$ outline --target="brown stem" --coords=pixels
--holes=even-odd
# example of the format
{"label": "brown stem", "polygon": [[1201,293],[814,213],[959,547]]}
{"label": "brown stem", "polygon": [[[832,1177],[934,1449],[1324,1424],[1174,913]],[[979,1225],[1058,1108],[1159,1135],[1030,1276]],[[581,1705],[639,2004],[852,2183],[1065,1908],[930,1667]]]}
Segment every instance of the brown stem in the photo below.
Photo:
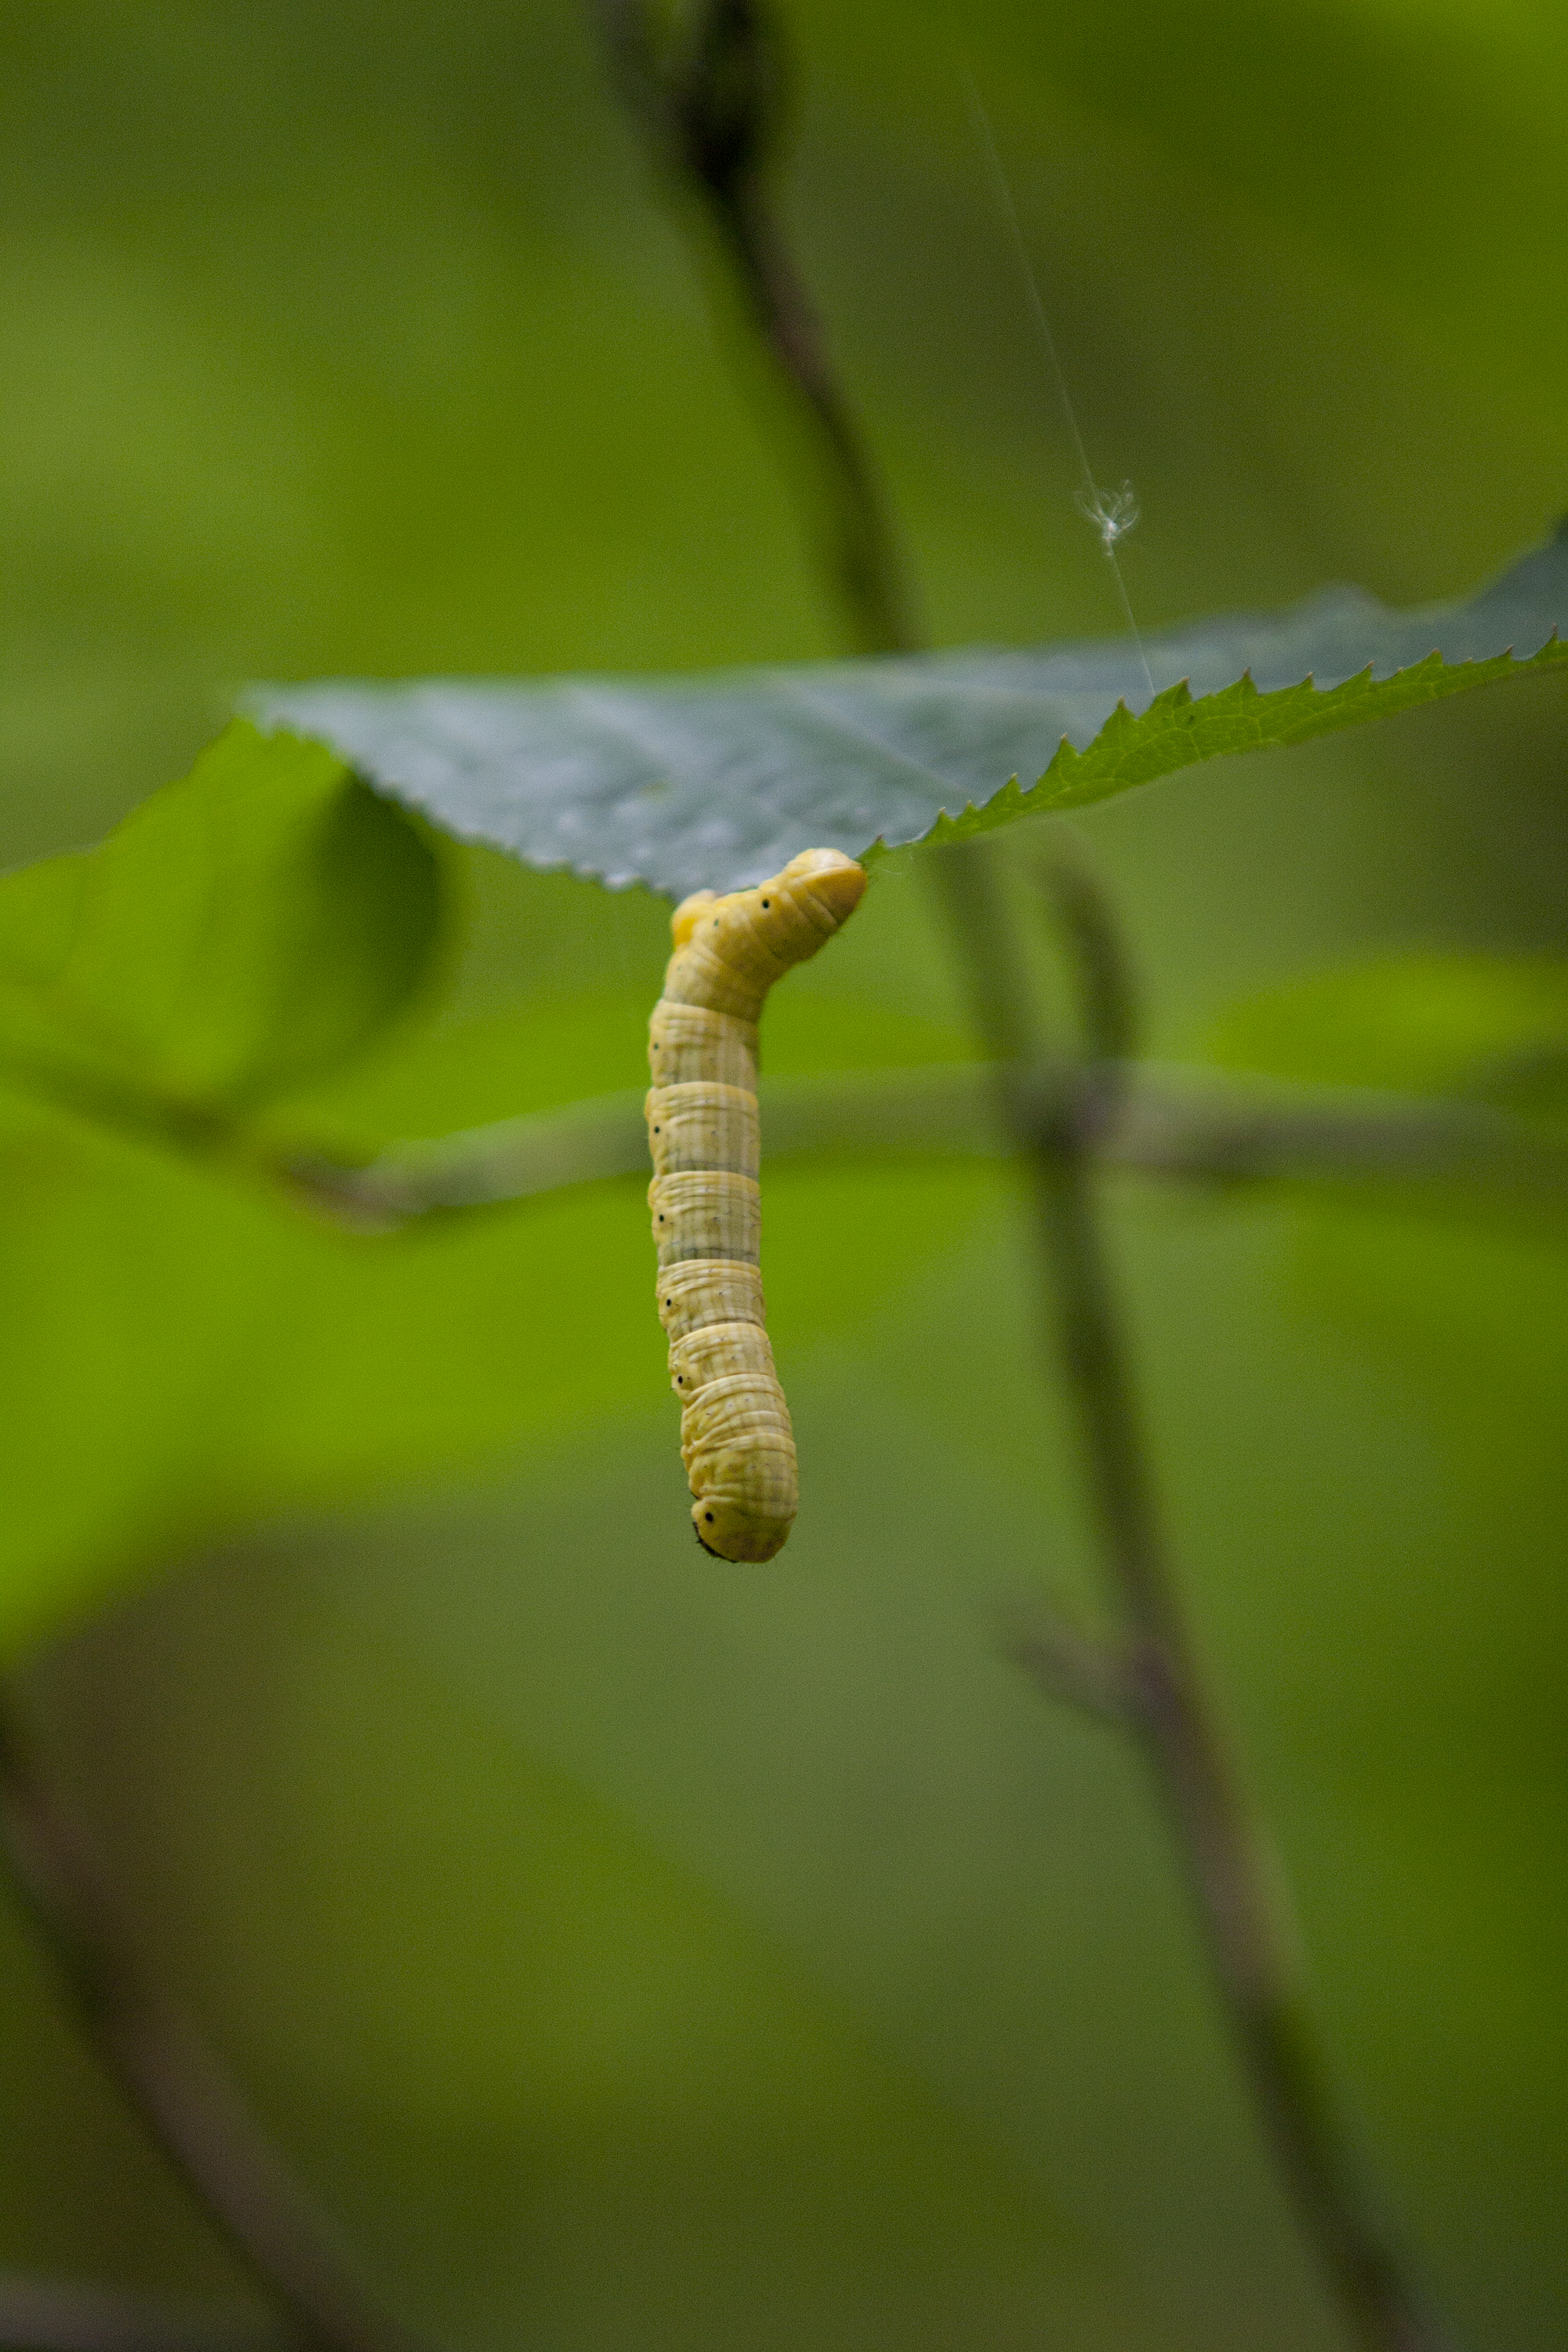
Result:
{"label": "brown stem", "polygon": [[647,0],[590,0],[629,110],[662,168],[708,219],[728,276],[805,438],[814,477],[821,568],[850,624],[856,651],[869,653],[915,650],[921,643],[910,586],[876,471],[830,360],[822,323],[770,199],[768,173],[784,130],[785,75],[777,27],[764,0],[697,0],[684,41],[660,40]]}
{"label": "brown stem", "polygon": [[418,2338],[375,2305],[345,2263],[238,2088],[193,2019],[153,1978],[95,1854],[21,1751],[13,1728],[0,1717],[0,1844],[49,1957],[99,2060],[267,2295],[288,2313],[307,2352],[423,2352]]}
{"label": "brown stem", "polygon": [[712,205],[713,224],[729,253],[732,272],[783,383],[792,396],[815,453],[824,513],[822,565],[852,624],[857,650],[867,653],[914,651],[921,642],[912,616],[912,597],[875,474],[828,359],[820,321],[760,184],[754,180],[737,189],[731,201]]}
{"label": "brown stem", "polygon": [[1059,1607],[1037,1607],[1026,1613],[1018,1612],[1004,1641],[1006,1653],[1047,1695],[1101,1721],[1125,1727],[1130,1710],[1140,1701],[1131,1663],[1121,1641],[1082,1627]]}
{"label": "brown stem", "polygon": [[[1088,1119],[1076,1066],[1008,1085],[1005,1105],[1032,1161],[1037,1232],[1050,1277],[1047,1318],[1079,1423],[1082,1454],[1121,1632],[1132,1701],[1125,1717],[1139,1738],[1173,1830],[1226,2019],[1274,2158],[1347,2328],[1360,2352],[1449,2352],[1450,2339],[1424,2304],[1371,2208],[1340,2122],[1283,1911],[1278,1873],[1235,1770],[1195,1661],[1163,1531],[1093,1195],[1091,1157],[1098,1104]],[[978,1015],[998,1053],[1020,1051],[1028,1015],[996,1009],[1022,981],[1019,955],[985,860],[974,853],[969,872],[948,869],[943,885],[966,956]],[[1099,1007],[1123,1054],[1130,1044],[1132,994],[1105,909],[1081,870],[1052,885],[1076,949],[1086,1013]]]}
{"label": "brown stem", "polygon": [[[932,856],[928,866],[954,925],[1007,1122],[1033,1161],[1040,1235],[1053,1280],[1052,1328],[1074,1400],[1135,1691],[1134,1719],[1176,1832],[1226,2010],[1276,2158],[1352,2337],[1363,2352],[1444,2352],[1447,2339],[1423,2308],[1367,2209],[1337,2123],[1287,1935],[1272,1906],[1268,1856],[1230,1768],[1195,1668],[1164,1549],[1089,1186],[1089,1153],[1114,1105],[1080,1066],[1041,1088],[1022,1072],[1041,1067],[1026,968],[993,887],[984,845]],[[780,53],[758,0],[700,0],[684,72],[660,58],[647,0],[594,0],[635,108],[665,160],[706,207],[759,335],[812,433],[837,521],[827,565],[864,649],[910,650],[916,642],[882,505],[803,282],[766,202],[761,169],[775,125]],[[1057,893],[1078,949],[1092,1061],[1112,1074],[1126,1051],[1132,1003],[1110,924],[1085,877],[1063,879]]]}
{"label": "brown stem", "polygon": [[[1488,1106],[1317,1087],[1179,1066],[1098,1062],[1078,1072],[1077,1121],[1100,1168],[1215,1191],[1254,1184],[1331,1186],[1358,1197],[1423,1195],[1434,1210],[1531,1219],[1560,1235],[1568,1204],[1568,1148],[1548,1129]],[[467,1213],[647,1169],[643,1093],[626,1090],[453,1134],[395,1145],[358,1165],[299,1149],[271,1158],[261,1171],[310,1208],[364,1232],[384,1233],[414,1220]],[[767,1158],[816,1154],[884,1159],[892,1152],[995,1159],[1016,1150],[1016,1124],[996,1117],[997,1084],[1031,1100],[1038,1072],[1026,1062],[1005,1074],[983,1062],[866,1068],[822,1076],[763,1078],[761,1088]]]}
{"label": "brown stem", "polygon": [[0,2273],[0,2343],[7,2352],[304,2352],[303,2338],[258,2315],[219,2305],[183,2305],[94,2284]]}
{"label": "brown stem", "polygon": [[1082,1153],[1058,1132],[1039,1144],[1035,1191],[1042,1244],[1054,1276],[1056,1337],[1077,1412],[1107,1563],[1129,1639],[1129,1669],[1137,1701],[1128,1718],[1140,1737],[1177,1837],[1224,2007],[1273,2152],[1355,2342],[1368,2352],[1436,2352],[1447,2340],[1425,2311],[1366,2203],[1334,2109],[1289,1936],[1279,1915],[1269,1854],[1233,1771],[1196,1668],[1162,1537]]}

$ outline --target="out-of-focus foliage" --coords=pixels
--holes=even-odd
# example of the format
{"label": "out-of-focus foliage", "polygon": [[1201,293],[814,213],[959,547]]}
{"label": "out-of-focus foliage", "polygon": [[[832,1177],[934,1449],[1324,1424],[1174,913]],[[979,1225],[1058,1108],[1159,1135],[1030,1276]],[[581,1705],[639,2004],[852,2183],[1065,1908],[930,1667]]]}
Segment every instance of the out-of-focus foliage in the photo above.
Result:
{"label": "out-of-focus foliage", "polygon": [[99,851],[45,861],[0,883],[0,1073],[45,1099],[176,1139],[220,1141],[270,1098],[324,1077],[362,1052],[427,979],[438,926],[437,856],[409,818],[374,794],[327,751],[286,736],[266,740],[237,722],[181,784],[168,786],[126,820]]}
{"label": "out-of-focus foliage", "polygon": [[[1066,89],[1105,119],[1142,135],[1244,203],[1258,219],[1285,224],[1374,284],[1479,341],[1489,333],[1542,379],[1561,370],[1564,323],[1530,282],[1547,215],[1563,194],[1564,162],[1553,129],[1568,91],[1555,0],[1502,0],[1494,7],[1447,0],[1417,8],[1399,0],[1217,0],[1195,15],[1171,0],[1150,0],[1108,23],[1086,7],[1047,24],[1019,0],[1008,0],[973,23],[968,37],[984,61],[1005,68],[1016,120],[1042,85]],[[952,33],[944,10],[933,5],[921,11],[936,39]]]}
{"label": "out-of-focus foliage", "polygon": [[620,887],[640,881],[679,899],[697,887],[745,888],[814,845],[860,856],[920,841],[957,843],[1031,815],[1088,805],[1214,756],[1279,748],[1568,660],[1568,528],[1468,604],[1437,613],[1388,614],[1354,591],[1330,591],[1283,617],[1225,614],[1152,638],[1011,652],[993,648],[668,681],[576,677],[533,686],[505,680],[336,681],[256,690],[247,699],[259,719],[323,740],[387,792],[413,803],[461,839],[489,841],[545,868],[565,866]]}
{"label": "out-of-focus foliage", "polygon": [[[366,1251],[225,1178],[19,1105],[7,1111],[6,1307],[30,1351],[5,1371],[21,1517],[78,1592],[268,1519],[34,1668],[28,1696],[55,1762],[110,1841],[158,1944],[390,2290],[453,2341],[571,2347],[1010,2345],[1026,2333],[1110,2352],[1326,2352],[1334,2340],[1240,2113],[1142,1787],[1105,1735],[1047,1714],[995,1654],[996,1598],[1088,1572],[1072,1461],[1042,1394],[1021,1224],[1005,1176],[790,1171],[769,1189],[769,1306],[802,1439],[807,1503],[783,1577],[720,1580],[689,1549],[636,1185]],[[677,669],[833,654],[786,495],[721,352],[573,5],[38,5],[10,9],[0,174],[2,837],[14,860],[80,847],[194,758],[246,677]],[[1276,1205],[1118,1202],[1117,1255],[1199,1633],[1297,1882],[1325,2021],[1392,2202],[1472,2347],[1541,2352],[1562,2340],[1562,1307],[1546,1251],[1524,1239]],[[1492,574],[1563,509],[1561,49],[1549,9],[1134,3],[1121,10],[974,7],[964,21],[1100,478],[1133,477],[1146,519],[1121,553],[1139,625],[1284,603],[1339,577],[1407,606]],[[1103,635],[1119,618],[975,152],[946,11],[800,5],[802,140],[789,207],[903,517],[938,644]],[[1512,960],[1563,951],[1564,692],[1552,679],[1134,794],[1077,819],[1139,945],[1156,1052],[1190,1050],[1235,1001],[1407,951]],[[636,1084],[668,930],[658,903],[454,852],[463,950],[424,1022],[268,1114],[374,1140]],[[19,1928],[7,1927],[0,2252],[12,2263],[167,2284],[216,2279],[220,2259],[69,2046]],[[896,859],[849,932],[769,1008],[772,1068],[951,1054],[963,1028],[941,941]]]}
{"label": "out-of-focus foliage", "polygon": [[[1300,1267],[1317,1297],[1383,1353],[1417,1367],[1425,1381],[1441,1368],[1432,1396],[1458,1448],[1497,1445],[1505,1430],[1508,1461],[1536,1445],[1536,1412],[1568,1386],[1568,1264],[1558,1228],[1532,1231],[1515,1219],[1475,1217],[1468,1233],[1423,1217],[1408,1196],[1397,1215],[1371,1203],[1347,1214],[1319,1213],[1300,1237]],[[1212,1034],[1216,1056],[1234,1065],[1323,1083],[1468,1097],[1555,1123],[1568,1108],[1568,962],[1561,957],[1426,951],[1320,973],[1228,1009]]]}
{"label": "out-of-focus foliage", "polygon": [[1245,1067],[1314,1081],[1420,1092],[1469,1092],[1529,1106],[1560,1088],[1568,1055],[1568,961],[1557,957],[1466,955],[1428,951],[1321,973],[1231,1010],[1216,1026],[1213,1043],[1217,1057]]}

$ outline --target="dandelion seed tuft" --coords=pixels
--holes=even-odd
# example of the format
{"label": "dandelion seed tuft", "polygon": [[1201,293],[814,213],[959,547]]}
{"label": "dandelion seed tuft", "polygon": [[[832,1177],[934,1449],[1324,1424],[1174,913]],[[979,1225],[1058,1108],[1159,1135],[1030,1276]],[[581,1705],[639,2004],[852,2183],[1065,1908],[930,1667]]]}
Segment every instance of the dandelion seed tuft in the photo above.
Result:
{"label": "dandelion seed tuft", "polygon": [[1074,496],[1078,510],[1097,529],[1105,554],[1111,555],[1118,542],[1135,528],[1141,518],[1141,508],[1131,483],[1125,480],[1116,491],[1101,488],[1088,480]]}

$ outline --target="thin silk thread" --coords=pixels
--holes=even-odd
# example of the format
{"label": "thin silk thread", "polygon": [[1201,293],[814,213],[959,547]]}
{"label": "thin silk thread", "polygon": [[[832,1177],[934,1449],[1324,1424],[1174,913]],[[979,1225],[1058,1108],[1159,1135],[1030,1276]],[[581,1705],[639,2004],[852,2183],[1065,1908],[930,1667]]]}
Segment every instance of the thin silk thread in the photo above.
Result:
{"label": "thin silk thread", "polygon": [[990,118],[972,73],[965,68],[963,74],[972,116],[987,169],[987,174],[1018,269],[1042,352],[1057,393],[1077,458],[1080,478],[1074,499],[1075,507],[1096,530],[1152,699],[1156,688],[1116,551],[1118,542],[1139,522],[1141,510],[1130,481],[1110,491],[1096,482],[1008,178],[999,152]]}

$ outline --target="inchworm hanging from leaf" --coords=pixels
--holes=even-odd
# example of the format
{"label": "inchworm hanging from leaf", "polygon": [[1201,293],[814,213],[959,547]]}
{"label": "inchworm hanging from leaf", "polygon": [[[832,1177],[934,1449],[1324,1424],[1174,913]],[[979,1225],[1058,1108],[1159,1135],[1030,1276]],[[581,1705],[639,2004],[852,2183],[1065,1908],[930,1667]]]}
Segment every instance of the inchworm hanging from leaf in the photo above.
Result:
{"label": "inchworm hanging from leaf", "polygon": [[706,889],[685,899],[671,919],[675,948],[650,1024],[649,1057],[653,1083],[646,1105],[655,1177],[648,1193],[659,1264],[658,1312],[668,1336],[671,1381],[682,1402],[682,1454],[694,1499],[692,1517],[699,1542],[713,1555],[735,1561],[764,1561],[782,1549],[795,1517],[799,1490],[794,1433],[766,1333],[760,1271],[760,1145],[756,1094],[757,1024],[767,990],[790,968],[813,957],[851,915],[867,885],[864,868],[837,851],[804,851],[771,881],[721,898]]}

